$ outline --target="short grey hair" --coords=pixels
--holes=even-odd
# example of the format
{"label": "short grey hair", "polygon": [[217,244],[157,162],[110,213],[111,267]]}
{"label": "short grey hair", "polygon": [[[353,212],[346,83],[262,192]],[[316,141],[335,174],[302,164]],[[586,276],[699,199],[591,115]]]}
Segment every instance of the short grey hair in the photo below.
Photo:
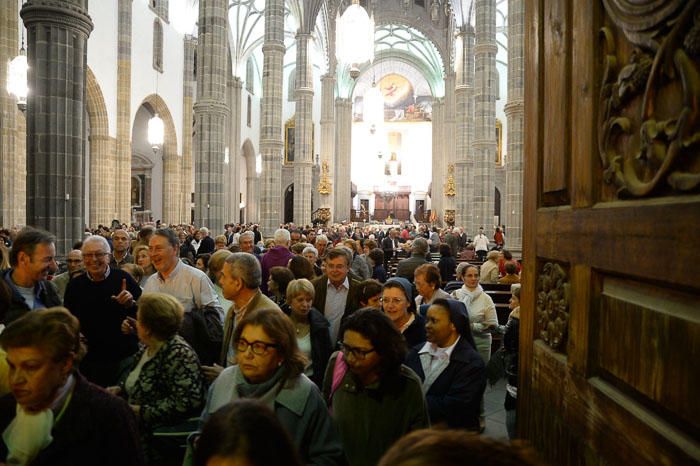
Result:
{"label": "short grey hair", "polygon": [[99,235],[91,235],[89,236],[83,240],[83,246],[90,242],[96,242],[100,243],[101,246],[105,252],[110,253],[111,253],[111,249],[108,242],[103,236]]}
{"label": "short grey hair", "polygon": [[412,249],[411,247],[412,253],[419,255],[425,255],[428,251],[428,244],[426,239],[422,238],[417,238],[413,241],[412,245]]}
{"label": "short grey hair", "polygon": [[244,237],[250,237],[253,241],[255,236],[253,231],[252,231],[249,230],[244,232],[239,235],[239,242]]}
{"label": "short grey hair", "polygon": [[303,249],[302,254],[307,254],[305,253],[310,252],[313,253],[317,258],[318,254],[318,251],[314,246],[308,245],[310,246],[307,246]]}
{"label": "short grey hair", "polygon": [[243,252],[236,252],[227,257],[225,263],[229,268],[231,275],[236,278],[240,278],[243,282],[246,288],[251,289],[256,289],[260,287],[262,280],[262,273],[260,264],[257,258],[251,254]]}
{"label": "short grey hair", "polygon": [[517,298],[520,299],[521,284],[512,284],[511,287],[511,294]]}
{"label": "short grey hair", "polygon": [[329,242],[329,241],[328,237],[324,234],[320,234],[316,236],[316,242],[323,241],[327,243]]}
{"label": "short grey hair", "polygon": [[287,229],[280,228],[275,231],[274,235],[274,239],[275,245],[284,245],[285,243],[289,243],[291,240],[290,233]]}

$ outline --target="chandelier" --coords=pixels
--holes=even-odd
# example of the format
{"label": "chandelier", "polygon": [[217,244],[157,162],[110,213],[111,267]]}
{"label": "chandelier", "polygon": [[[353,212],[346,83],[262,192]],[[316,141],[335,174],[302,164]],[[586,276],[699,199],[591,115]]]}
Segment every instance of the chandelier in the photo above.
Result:
{"label": "chandelier", "polygon": [[28,65],[25,47],[24,46],[24,30],[22,27],[22,40],[19,55],[9,62],[8,67],[8,72],[7,91],[15,96],[17,100],[17,105],[20,111],[25,112],[27,104],[28,86],[27,79]]}
{"label": "chandelier", "polygon": [[374,20],[373,15],[370,17],[365,9],[359,4],[359,0],[352,0],[352,4],[345,10],[341,17],[339,10],[336,20],[336,56],[339,61],[350,66],[350,75],[354,80],[360,75],[359,65],[368,61],[373,61],[374,57]]}
{"label": "chandelier", "polygon": [[148,125],[148,141],[154,151],[156,153],[163,144],[164,140],[164,125],[163,121],[156,112],[154,116],[149,120]]}
{"label": "chandelier", "polygon": [[384,98],[381,92],[374,82],[373,82],[371,87],[366,90],[363,97],[363,120],[369,126],[371,134],[374,134],[377,129],[384,121]]}

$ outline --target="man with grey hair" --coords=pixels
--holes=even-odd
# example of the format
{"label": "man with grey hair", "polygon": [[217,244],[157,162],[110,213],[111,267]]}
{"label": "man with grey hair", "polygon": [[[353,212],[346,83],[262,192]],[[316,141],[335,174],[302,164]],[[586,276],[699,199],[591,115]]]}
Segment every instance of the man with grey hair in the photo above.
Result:
{"label": "man with grey hair", "polygon": [[110,247],[105,237],[98,235],[92,235],[83,240],[82,255],[86,272],[70,281],[66,289],[64,303],[65,307],[80,320],[81,332],[86,336],[89,351],[81,363],[81,372],[92,382],[105,387],[117,384],[119,369],[126,359],[137,351],[137,338],[133,335],[124,335],[121,330],[121,324],[127,317],[134,318],[136,314],[136,301],[141,295],[141,288],[128,273],[110,266]]}
{"label": "man with grey hair", "polygon": [[322,261],[325,255],[327,246],[329,242],[328,237],[324,234],[319,234],[316,238],[314,245],[318,252],[318,261]]}
{"label": "man with grey hair", "polygon": [[416,238],[411,245],[411,257],[401,260],[398,264],[396,276],[405,278],[412,283],[414,278],[414,272],[416,268],[428,262],[426,256],[428,253],[429,248],[427,240],[423,238]]}
{"label": "man with grey hair", "polygon": [[210,237],[209,229],[205,227],[201,227],[199,231],[201,235],[201,241],[198,251],[197,249],[197,254],[213,253],[215,250],[215,243],[214,239]]}
{"label": "man with grey hair", "polygon": [[275,266],[287,267],[289,260],[293,257],[293,253],[289,250],[290,238],[290,233],[288,230],[280,228],[274,232],[274,247],[270,248],[261,258],[262,276],[262,283],[261,288],[262,292],[268,295],[267,283],[269,276],[270,269]]}
{"label": "man with grey hair", "polygon": [[235,353],[231,340],[236,326],[246,314],[258,309],[276,309],[281,311],[277,305],[260,291],[260,287],[262,279],[262,273],[259,261],[252,254],[241,252],[230,254],[226,260],[222,269],[222,275],[219,281],[222,287],[224,297],[234,303],[226,314],[224,326],[224,335],[219,363],[212,366],[204,366],[203,369],[207,377],[212,380],[226,367],[236,363]]}
{"label": "man with grey hair", "polygon": [[118,229],[113,232],[111,237],[113,250],[111,257],[110,266],[113,268],[121,268],[123,264],[134,263],[134,257],[129,252],[131,239],[128,233],[122,229]]}
{"label": "man with grey hair", "polygon": [[74,249],[69,252],[66,259],[67,267],[67,271],[58,275],[53,278],[52,282],[55,286],[62,301],[64,299],[66,288],[71,278],[82,272],[83,266],[82,253],[80,249]]}
{"label": "man with grey hair", "polygon": [[238,239],[238,244],[241,252],[243,252],[255,255],[260,261],[259,253],[258,255],[255,251],[254,236],[254,232],[249,230],[245,232],[241,233]]}

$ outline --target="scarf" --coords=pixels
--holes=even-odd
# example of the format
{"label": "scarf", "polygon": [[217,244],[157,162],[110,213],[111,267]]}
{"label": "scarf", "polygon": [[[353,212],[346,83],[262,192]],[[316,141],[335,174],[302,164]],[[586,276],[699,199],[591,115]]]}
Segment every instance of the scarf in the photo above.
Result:
{"label": "scarf", "polygon": [[279,367],[275,372],[270,379],[258,384],[251,383],[246,380],[239,368],[237,370],[234,377],[235,386],[233,399],[244,398],[253,398],[274,409],[274,400],[282,388],[283,380],[283,368]]}

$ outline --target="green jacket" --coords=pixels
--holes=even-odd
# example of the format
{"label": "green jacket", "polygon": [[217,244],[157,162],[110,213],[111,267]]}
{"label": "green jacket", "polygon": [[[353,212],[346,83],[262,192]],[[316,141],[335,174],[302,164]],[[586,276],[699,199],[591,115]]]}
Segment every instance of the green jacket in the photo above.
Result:
{"label": "green jacket", "polygon": [[354,375],[348,370],[339,387],[329,402],[335,363],[338,353],[336,351],[329,361],[324,379],[323,390],[324,397],[331,407],[349,463],[353,466],[375,466],[384,453],[400,438],[411,431],[429,427],[429,419],[427,406],[419,377],[410,369],[402,364],[399,375],[386,377],[378,383],[363,387]]}

